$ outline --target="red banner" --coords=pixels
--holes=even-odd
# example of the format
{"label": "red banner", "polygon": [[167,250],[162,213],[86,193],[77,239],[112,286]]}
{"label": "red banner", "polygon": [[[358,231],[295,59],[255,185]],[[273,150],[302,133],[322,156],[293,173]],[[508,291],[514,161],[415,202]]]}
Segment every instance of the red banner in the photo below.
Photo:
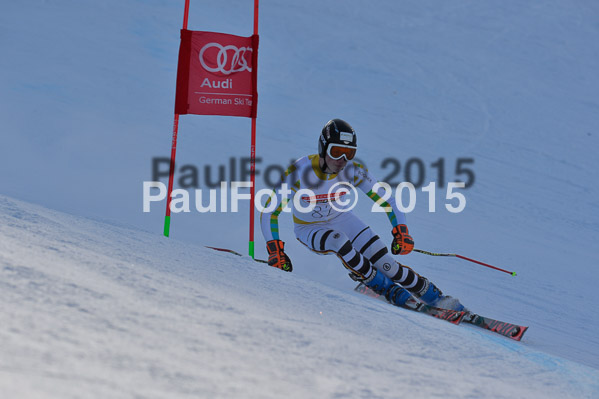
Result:
{"label": "red banner", "polygon": [[181,33],[175,107],[175,114],[221,115],[227,116],[256,117],[257,103],[257,77],[258,35],[243,37],[213,32],[191,31],[183,29]]}

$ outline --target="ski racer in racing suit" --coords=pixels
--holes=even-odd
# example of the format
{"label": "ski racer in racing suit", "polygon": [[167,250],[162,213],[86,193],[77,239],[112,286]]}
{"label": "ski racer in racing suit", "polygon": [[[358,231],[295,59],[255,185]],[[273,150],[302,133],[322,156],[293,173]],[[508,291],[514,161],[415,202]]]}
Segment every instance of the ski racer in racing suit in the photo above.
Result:
{"label": "ski racer in racing suit", "polygon": [[[386,198],[385,189],[364,166],[352,161],[357,150],[357,138],[354,129],[346,122],[340,119],[333,119],[325,125],[319,138],[319,153],[300,158],[285,171],[281,188],[287,188],[292,196],[285,198],[281,189],[275,189],[260,217],[261,229],[266,242],[269,255],[268,264],[288,272],[292,271],[292,264],[284,249],[284,242],[280,239],[278,229],[278,217],[289,201],[296,201],[293,210],[294,231],[297,239],[310,250],[320,254],[335,254],[354,277],[395,305],[401,306],[413,295],[425,304],[455,310],[464,310],[464,306],[455,298],[445,295],[431,282],[408,267],[396,261],[391,255],[404,255],[410,253],[415,246],[408,229],[405,215],[399,210],[393,197]],[[360,190],[383,208],[392,226],[391,254],[378,235],[351,211],[346,196],[350,185]]]}

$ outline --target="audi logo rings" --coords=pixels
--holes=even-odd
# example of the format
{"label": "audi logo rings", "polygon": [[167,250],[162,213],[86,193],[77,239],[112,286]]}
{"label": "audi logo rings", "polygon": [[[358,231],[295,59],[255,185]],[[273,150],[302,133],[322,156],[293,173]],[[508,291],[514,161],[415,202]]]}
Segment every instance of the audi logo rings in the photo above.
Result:
{"label": "audi logo rings", "polygon": [[[252,71],[245,57],[247,51],[251,52],[254,50],[250,47],[244,47],[238,48],[232,45],[223,46],[218,43],[213,42],[205,45],[199,52],[199,59],[201,64],[206,71],[214,73],[219,72],[226,75],[247,70],[248,72]],[[207,65],[204,59],[204,55],[205,51],[215,46],[218,50],[218,54],[216,58],[217,62],[217,67],[214,68]],[[230,50],[233,51],[230,64],[229,62]]]}

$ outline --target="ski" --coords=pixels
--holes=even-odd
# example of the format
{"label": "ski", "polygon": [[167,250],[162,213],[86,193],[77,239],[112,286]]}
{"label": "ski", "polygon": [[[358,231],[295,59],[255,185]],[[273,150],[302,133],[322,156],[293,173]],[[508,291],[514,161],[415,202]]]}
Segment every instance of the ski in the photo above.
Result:
{"label": "ski", "polygon": [[[439,308],[422,303],[411,297],[402,308],[428,314],[441,319],[446,320],[456,325],[462,322],[472,325],[517,341],[521,340],[524,334],[528,330],[528,326],[522,326],[501,321],[469,312],[451,310]],[[355,288],[356,291],[366,295],[384,300],[383,296],[376,293],[360,282]]]}
{"label": "ski", "polygon": [[509,323],[482,316],[472,313],[467,313],[462,320],[466,323],[479,327],[517,341],[521,340],[525,332],[528,330],[528,326],[523,326]]}
{"label": "ski", "polygon": [[[440,319],[445,320],[457,325],[461,322],[466,313],[462,311],[457,311],[439,308],[419,302],[413,298],[410,298],[405,304],[400,307],[421,313],[427,314]],[[354,290],[368,296],[384,300],[385,298],[381,295],[376,293],[360,282],[355,288]]]}

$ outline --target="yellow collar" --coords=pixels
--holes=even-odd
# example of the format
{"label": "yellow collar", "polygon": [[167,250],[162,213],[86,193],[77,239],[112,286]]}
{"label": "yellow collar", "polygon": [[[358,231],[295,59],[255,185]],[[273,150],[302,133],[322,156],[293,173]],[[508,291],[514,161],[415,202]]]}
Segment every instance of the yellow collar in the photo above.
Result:
{"label": "yellow collar", "polygon": [[309,158],[311,161],[312,168],[315,174],[319,179],[324,180],[329,180],[333,179],[337,176],[336,172],[335,174],[327,174],[323,172],[319,165],[320,157],[318,154],[314,154],[309,156]]}

